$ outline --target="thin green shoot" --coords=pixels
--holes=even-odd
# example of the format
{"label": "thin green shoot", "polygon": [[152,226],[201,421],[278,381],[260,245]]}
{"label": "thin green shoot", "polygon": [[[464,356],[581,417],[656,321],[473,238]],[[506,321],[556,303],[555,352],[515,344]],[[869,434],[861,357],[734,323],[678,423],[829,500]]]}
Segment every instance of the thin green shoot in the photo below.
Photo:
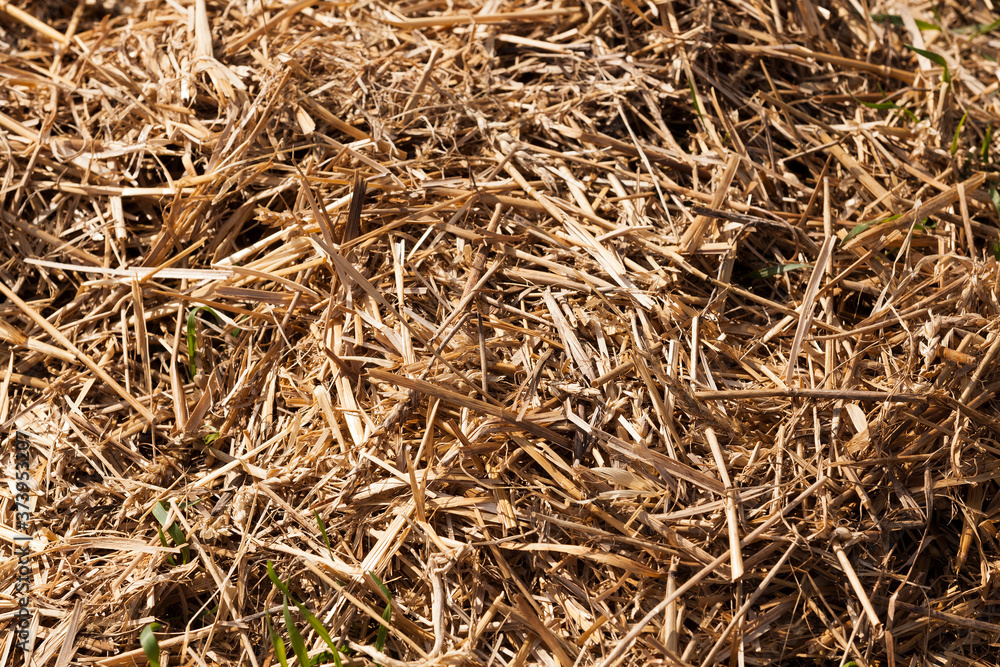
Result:
{"label": "thin green shoot", "polygon": [[196,328],[197,316],[200,311],[204,310],[214,315],[217,320],[220,324],[224,323],[223,318],[214,310],[210,307],[206,306],[199,306],[191,310],[188,316],[186,330],[190,370],[191,376],[194,377],[197,371],[195,361],[197,354],[197,341]]}
{"label": "thin green shoot", "polygon": [[339,663],[338,648],[327,631],[319,620],[303,605],[295,600],[287,586],[281,581],[276,572],[271,561],[267,562],[267,572],[268,576],[272,582],[282,593],[282,594],[294,604],[313,629],[324,641],[327,645],[335,654],[335,662]]}
{"label": "thin green shoot", "polygon": [[942,79],[946,84],[950,84],[951,80],[950,72],[946,60],[939,54],[923,49],[921,49],[909,44],[905,44],[904,46],[914,52],[930,60],[943,68]]}
{"label": "thin green shoot", "polygon": [[957,153],[960,134],[968,115],[968,111],[966,111],[955,130],[951,144],[950,152],[953,157]]}
{"label": "thin green shoot", "polygon": [[145,655],[151,667],[160,667],[160,647],[157,639],[154,633],[162,629],[161,623],[153,622],[145,626],[140,633],[139,641]]}
{"label": "thin green shoot", "polygon": [[852,94],[852,98],[857,102],[869,108],[877,110],[897,110],[905,114],[915,123],[919,122],[918,118],[909,110],[896,104],[894,101],[882,99],[884,100],[875,103],[862,101]]}
{"label": "thin green shoot", "polygon": [[980,151],[981,157],[984,162],[989,162],[989,149],[991,141],[992,129],[992,125],[987,125]]}
{"label": "thin green shoot", "polygon": [[880,220],[860,223],[852,229],[842,241],[843,244],[858,236],[870,228],[896,219],[900,217],[900,214],[896,214]]}
{"label": "thin green shoot", "polygon": [[392,596],[390,591],[378,576],[373,571],[366,572],[375,582],[387,600],[387,604],[382,614],[382,618],[385,623],[380,625],[377,633],[375,647],[380,652],[382,652],[387,638],[388,628],[388,623],[391,618],[392,606],[391,604]]}
{"label": "thin green shoot", "polygon": [[[896,27],[904,27],[904,23],[902,17],[898,15],[879,13],[870,15],[873,21],[881,22],[885,21]],[[938,31],[942,31],[938,25],[924,21],[919,19],[915,19],[915,23],[919,30]]]}
{"label": "thin green shoot", "polygon": [[[238,338],[243,331],[244,330],[238,327],[239,326],[235,326],[231,333],[232,338]],[[234,325],[248,321],[251,318],[247,315],[242,315],[238,321],[233,321]]]}
{"label": "thin green shoot", "polygon": [[315,518],[331,559],[333,558],[333,553],[332,546],[323,521],[318,511],[313,510]]}
{"label": "thin green shoot", "polygon": [[955,28],[954,32],[974,37],[1000,29],[1000,19],[999,19],[987,24],[976,24]]}
{"label": "thin green shoot", "polygon": [[218,613],[220,606],[221,605],[217,604],[210,608],[205,608],[194,617],[195,620],[214,616]]}
{"label": "thin green shoot", "polygon": [[286,649],[284,642],[280,635],[275,631],[271,622],[269,615],[265,615],[265,621],[273,648],[278,661],[281,667],[288,667]]}
{"label": "thin green shoot", "polygon": [[807,263],[788,263],[790,264],[779,265],[768,267],[750,272],[739,277],[738,282],[742,282],[746,280],[759,280],[769,278],[799,270],[806,269],[811,269],[814,265]]}
{"label": "thin green shoot", "polygon": [[[168,504],[163,501],[159,501],[152,507],[152,514],[163,527],[171,538],[175,547],[179,546],[181,550],[182,564],[187,564],[190,560],[190,550],[187,544],[187,539],[178,522],[173,521],[167,524],[170,512],[170,508]],[[158,525],[157,527],[158,533],[163,546],[168,547],[164,532]],[[173,556],[168,556],[168,563],[172,566],[177,565]]]}
{"label": "thin green shoot", "polygon": [[698,100],[693,80],[690,77],[688,80],[690,92],[692,97],[693,104],[696,112],[699,118],[703,120],[703,116]]}
{"label": "thin green shoot", "polygon": [[288,596],[283,596],[283,614],[287,632],[295,654],[298,660],[299,664],[305,667],[311,667],[311,662],[308,656],[308,652],[305,645],[305,641],[293,622],[288,604]]}

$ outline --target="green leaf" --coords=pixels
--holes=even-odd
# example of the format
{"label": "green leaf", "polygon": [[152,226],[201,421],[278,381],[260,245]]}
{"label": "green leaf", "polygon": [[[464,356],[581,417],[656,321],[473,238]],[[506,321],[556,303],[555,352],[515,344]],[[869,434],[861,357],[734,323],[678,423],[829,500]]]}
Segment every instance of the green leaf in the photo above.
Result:
{"label": "green leaf", "polygon": [[980,151],[982,160],[985,162],[989,162],[989,148],[991,141],[992,129],[992,125],[988,125],[986,129]]}
{"label": "green leaf", "polygon": [[210,445],[216,440],[220,437],[220,433],[216,431],[217,432],[210,433],[205,436],[204,441],[206,445]]}
{"label": "green leaf", "polygon": [[327,663],[332,661],[336,663],[338,659],[337,652],[332,653],[329,651],[323,651],[315,656],[312,660],[312,665],[317,665]]}
{"label": "green leaf", "polygon": [[[388,626],[379,624],[375,645],[376,650],[382,652],[386,642],[388,631]],[[387,605],[382,615],[383,620],[387,623],[391,620],[391,605]]]}
{"label": "green leaf", "polygon": [[689,78],[689,87],[694,107],[699,118],[703,118],[701,109],[699,105],[693,80]]}
{"label": "green leaf", "polygon": [[863,101],[857,98],[852,95],[857,102],[869,108],[879,110],[886,110],[901,109],[898,105],[891,101],[885,101],[876,103]]}
{"label": "green leaf", "polygon": [[295,654],[300,665],[304,667],[311,667],[311,662],[308,656],[308,652],[303,638],[295,626],[288,605],[288,596],[283,596],[283,614],[287,632]]}
{"label": "green leaf", "polygon": [[377,633],[375,647],[379,652],[382,652],[387,638],[388,629],[387,625],[391,618],[392,607],[391,604],[392,596],[390,591],[378,576],[371,571],[367,573],[376,583],[389,602],[383,611],[382,618],[387,624],[380,624]]}
{"label": "green leaf", "polygon": [[896,214],[880,220],[861,223],[854,227],[842,241],[842,243],[845,243],[861,234],[870,228],[896,219],[900,217],[900,214]]}
{"label": "green leaf", "polygon": [[953,157],[956,153],[958,148],[959,140],[960,133],[968,115],[968,111],[966,111],[959,123],[954,133],[953,138],[951,144],[950,152]]}
{"label": "green leaf", "polygon": [[878,22],[888,22],[897,27],[903,27],[904,24],[901,16],[883,13],[871,14],[871,20]]}
{"label": "green leaf", "polygon": [[267,561],[267,572],[268,576],[278,589],[287,597],[293,599],[289,590],[285,584],[278,577],[271,561]]}
{"label": "green leaf", "polygon": [[318,511],[314,511],[314,515],[318,525],[320,531],[326,545],[328,549],[329,554],[333,559],[333,554],[331,542],[326,531],[325,524],[322,519]]}
{"label": "green leaf", "polygon": [[810,269],[814,265],[806,263],[791,263],[783,265],[778,265],[754,271],[746,274],[740,277],[739,282],[747,279],[756,280],[764,279],[802,269]]}
{"label": "green leaf", "polygon": [[[167,541],[164,533],[160,526],[156,526],[161,544],[164,548],[171,548]],[[166,559],[168,564],[172,567],[176,565],[176,560],[173,555],[167,555]]]}
{"label": "green leaf", "polygon": [[[870,18],[874,21],[881,22],[886,21],[897,27],[903,27],[904,23],[902,17],[898,15],[879,13],[881,14],[872,14]],[[916,26],[921,30],[926,30],[941,31],[941,28],[935,24],[917,19],[915,19]]]}
{"label": "green leaf", "polygon": [[[152,512],[153,516],[159,521],[174,542],[174,546],[180,546],[183,565],[190,561],[190,550],[187,544],[187,539],[180,526],[176,521],[167,526],[167,519],[169,518],[170,506],[163,501],[158,501],[153,507]],[[162,531],[158,528],[159,535],[164,547],[168,547]],[[172,566],[175,564],[173,558],[169,556],[168,560]]]}
{"label": "green leaf", "polygon": [[205,609],[201,612],[195,616],[195,619],[199,619],[208,617],[216,615],[221,605],[217,604],[210,608]]}
{"label": "green leaf", "polygon": [[153,633],[162,629],[161,623],[154,622],[145,626],[140,633],[139,640],[143,650],[151,667],[160,667],[160,648],[156,637]]}
{"label": "green leaf", "polygon": [[1000,29],[1000,18],[991,23],[985,24],[977,24],[955,28],[954,32],[961,34],[966,34],[975,37],[995,30]]}
{"label": "green leaf", "polygon": [[197,371],[195,361],[197,350],[196,321],[198,312],[204,310],[213,315],[220,324],[224,322],[217,312],[208,306],[199,306],[191,310],[188,316],[186,329],[190,369],[191,375],[193,378]]}
{"label": "green leaf", "polygon": [[151,512],[156,519],[165,527],[169,516],[170,509],[168,504],[163,501],[158,501],[152,508]]}
{"label": "green leaf", "polygon": [[265,615],[266,624],[275,654],[281,667],[288,667],[286,651],[285,645],[283,640],[275,631],[272,625],[269,615]]}
{"label": "green leaf", "polygon": [[268,576],[275,585],[283,594],[287,598],[294,604],[313,629],[324,641],[331,650],[337,652],[338,648],[327,631],[319,620],[303,605],[296,601],[285,584],[280,579],[277,575],[273,567],[273,563],[268,560],[267,567]]}
{"label": "green leaf", "polygon": [[950,84],[951,80],[949,69],[946,61],[943,56],[933,52],[915,47],[909,44],[905,44],[904,46],[914,52],[930,60],[943,68],[942,78],[944,82]]}
{"label": "green leaf", "polygon": [[392,598],[392,594],[387,587],[377,575],[372,571],[368,571],[367,573],[373,580],[377,585],[387,600],[391,602]]}
{"label": "green leaf", "polygon": [[168,533],[176,545],[180,546],[181,552],[182,564],[187,564],[190,560],[190,549],[187,543],[187,539],[180,526],[178,523],[173,523],[168,529]]}
{"label": "green leaf", "polygon": [[859,99],[852,94],[852,98],[857,102],[869,108],[879,110],[898,110],[905,114],[915,123],[919,122],[917,117],[912,112],[905,108],[898,105],[894,102],[890,100],[885,100],[876,103],[868,102]]}

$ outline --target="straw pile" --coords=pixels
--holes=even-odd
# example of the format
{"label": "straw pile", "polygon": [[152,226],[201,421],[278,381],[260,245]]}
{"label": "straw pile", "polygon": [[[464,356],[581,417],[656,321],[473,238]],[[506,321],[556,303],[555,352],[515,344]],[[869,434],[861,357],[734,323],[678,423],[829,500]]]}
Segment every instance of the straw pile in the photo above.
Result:
{"label": "straw pile", "polygon": [[[996,664],[1000,628],[996,592],[1000,459],[998,218],[993,130],[999,116],[993,14],[950,5],[787,2],[375,2],[163,0],[59,2],[0,2],[0,275],[0,418],[6,439],[19,429],[31,439],[31,591],[35,664],[106,664],[264,665],[318,663],[417,665]],[[17,557],[3,560],[2,625],[15,623]],[[15,546],[15,486],[4,492],[4,537]],[[21,664],[20,651],[4,633],[2,664]],[[13,479],[13,445],[2,456]]]}

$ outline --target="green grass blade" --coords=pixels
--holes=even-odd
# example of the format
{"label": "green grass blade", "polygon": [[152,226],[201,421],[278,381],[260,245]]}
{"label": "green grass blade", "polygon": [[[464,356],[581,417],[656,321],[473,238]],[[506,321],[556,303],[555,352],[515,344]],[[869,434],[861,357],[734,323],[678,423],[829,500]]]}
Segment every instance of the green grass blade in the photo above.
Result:
{"label": "green grass blade", "polygon": [[858,103],[866,107],[877,110],[896,110],[903,113],[915,123],[919,122],[918,118],[910,110],[900,106],[890,100],[885,100],[874,103],[861,100],[851,94],[851,97]]}
{"label": "green grass blade", "polygon": [[[988,188],[989,196],[1000,218],[1000,194],[997,190],[996,187],[991,184]],[[992,249],[994,256],[997,261],[1000,261],[1000,240],[994,242]]]}
{"label": "green grass blade", "polygon": [[[382,652],[386,642],[388,633],[388,626],[380,624],[377,633],[375,645],[376,650]],[[391,620],[391,605],[387,605],[382,615],[382,619],[387,623]]]}
{"label": "green grass blade", "polygon": [[968,36],[975,37],[999,29],[1000,29],[1000,19],[999,19],[987,24],[976,24],[955,28],[953,31],[959,34],[970,35]]}
{"label": "green grass blade", "polygon": [[989,148],[991,141],[992,129],[992,125],[988,125],[986,129],[980,151],[982,160],[985,162],[989,162]]}
{"label": "green grass blade", "polygon": [[314,510],[314,515],[318,526],[325,543],[328,549],[329,554],[333,559],[333,554],[331,542],[326,531],[325,524],[322,519],[318,512]]}
{"label": "green grass blade", "polygon": [[338,648],[328,632],[319,620],[302,604],[295,600],[290,591],[277,575],[272,562],[268,561],[267,566],[268,577],[282,593],[287,599],[291,600],[316,633],[322,638],[327,645],[334,653],[338,653]]}
{"label": "green grass blade", "polygon": [[703,118],[701,109],[698,100],[695,88],[693,81],[689,77],[689,87],[694,107],[699,118]]}
{"label": "green grass blade", "polygon": [[384,595],[387,600],[392,601],[392,595],[388,588],[376,574],[372,571],[368,571],[367,573],[377,585]]}
{"label": "green grass blade", "polygon": [[[164,548],[171,548],[167,541],[164,532],[160,526],[156,526],[161,544]],[[167,555],[167,563],[172,567],[176,565],[176,561],[173,555]]]}
{"label": "green grass blade", "polygon": [[159,631],[162,627],[160,623],[155,622],[147,625],[142,629],[139,639],[142,648],[151,667],[160,667],[160,648],[154,632]]}
{"label": "green grass blade", "polygon": [[190,560],[190,550],[186,536],[177,522],[171,524],[167,531],[176,545],[180,546],[181,554],[182,564],[187,564]]}
{"label": "green grass blade", "polygon": [[198,306],[189,313],[187,320],[186,334],[188,347],[190,370],[192,378],[196,373],[196,368],[195,361],[197,353],[197,345],[196,326],[197,316],[200,311],[204,310],[212,314],[221,325],[224,321],[215,310],[208,306]]}
{"label": "green grass blade", "polygon": [[951,80],[949,69],[946,60],[939,54],[923,49],[921,49],[909,44],[904,44],[905,47],[918,54],[925,57],[943,68],[943,73],[942,77],[944,82],[950,84]]}
{"label": "green grass blade", "polygon": [[813,264],[803,263],[791,263],[783,265],[778,265],[750,272],[739,278],[738,281],[742,281],[747,279],[754,280],[764,279],[803,269],[809,269],[813,268]]}
{"label": "green grass blade", "polygon": [[861,104],[869,108],[879,110],[890,110],[901,109],[898,105],[891,101],[879,102],[878,103],[866,102],[855,97],[854,99]]}
{"label": "green grass blade", "polygon": [[329,651],[324,651],[313,657],[312,662],[313,665],[318,665],[328,663],[335,660],[334,655],[336,654]]}
{"label": "green grass blade", "polygon": [[220,605],[216,603],[216,605],[210,608],[204,610],[195,616],[195,619],[199,619],[208,617],[216,615],[220,609]]}
{"label": "green grass blade", "polygon": [[170,509],[168,504],[163,501],[158,501],[152,508],[151,512],[156,520],[165,527],[169,516]]}
{"label": "green grass blade", "polygon": [[870,228],[896,219],[901,216],[897,214],[880,220],[861,223],[854,227],[842,241],[842,243],[845,243],[861,234]]}
{"label": "green grass blade", "polygon": [[[882,22],[886,21],[897,27],[904,27],[904,23],[902,17],[898,15],[880,13],[871,15],[872,21]],[[915,19],[915,23],[919,30],[942,31],[938,25],[917,19]]]}
{"label": "green grass blade", "polygon": [[300,664],[304,667],[311,667],[311,662],[309,658],[304,639],[296,627],[292,618],[288,604],[288,596],[283,596],[283,614],[287,632],[295,654]]}
{"label": "green grass blade", "polygon": [[954,133],[953,138],[951,144],[950,151],[951,155],[955,155],[957,151],[959,143],[959,138],[960,134],[968,115],[968,111],[966,111],[959,123]]}
{"label": "green grass blade", "polygon": [[286,651],[285,645],[283,639],[275,631],[271,622],[269,615],[265,615],[265,619],[271,642],[274,649],[276,657],[281,667],[288,667]]}
{"label": "green grass blade", "polygon": [[[175,521],[167,525],[167,521],[169,517],[170,509],[169,505],[163,501],[159,501],[152,507],[152,513],[159,523],[164,527],[176,546],[180,546],[183,565],[190,561],[190,550],[187,544],[187,539],[179,524]],[[164,537],[163,531],[158,528],[159,535],[164,547],[168,546]],[[171,556],[170,562],[172,566],[174,562]]]}
{"label": "green grass blade", "polygon": [[375,647],[379,652],[382,652],[387,638],[388,629],[387,625],[391,618],[392,606],[391,607],[392,594],[380,578],[371,571],[367,573],[376,583],[388,601],[388,603],[383,612],[382,617],[386,624],[380,624],[377,633]]}
{"label": "green grass blade", "polygon": [[197,352],[197,339],[195,329],[195,325],[198,308],[192,310],[188,317],[187,322],[186,333],[189,357],[190,373],[193,378],[196,374],[196,369],[195,360]]}

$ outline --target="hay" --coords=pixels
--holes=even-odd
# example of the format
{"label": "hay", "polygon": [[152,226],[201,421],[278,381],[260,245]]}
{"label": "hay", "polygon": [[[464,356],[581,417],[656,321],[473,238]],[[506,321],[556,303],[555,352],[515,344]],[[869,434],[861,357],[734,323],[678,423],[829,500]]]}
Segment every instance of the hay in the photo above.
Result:
{"label": "hay", "polygon": [[[996,416],[1000,250],[993,130],[999,116],[992,6],[789,2],[362,3],[186,0],[0,3],[0,279],[0,423],[30,438],[30,596],[35,664],[143,664],[156,650],[168,664],[262,666],[287,660],[333,662],[332,643],[344,664],[429,665],[995,664],[1000,631],[995,593],[1000,423]],[[2,624],[16,624],[18,557],[4,558]],[[4,536],[16,548],[15,493],[3,496]],[[9,632],[0,642],[3,664],[22,660]],[[3,459],[14,479],[14,446]]]}

